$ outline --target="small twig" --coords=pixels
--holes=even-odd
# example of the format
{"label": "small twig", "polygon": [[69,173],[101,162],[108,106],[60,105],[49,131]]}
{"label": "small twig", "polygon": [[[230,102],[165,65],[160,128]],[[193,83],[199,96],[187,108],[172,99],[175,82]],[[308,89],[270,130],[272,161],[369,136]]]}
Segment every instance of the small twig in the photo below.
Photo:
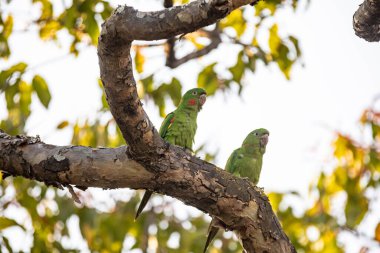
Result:
{"label": "small twig", "polygon": [[75,192],[73,188],[70,184],[67,184],[66,186],[69,191],[70,192],[73,199],[76,203],[81,204],[81,202],[78,196]]}
{"label": "small twig", "polygon": [[216,25],[215,29],[211,31],[203,30],[206,34],[207,33],[211,41],[211,43],[203,48],[194,52],[192,52],[178,59],[177,59],[173,56],[174,57],[170,59],[170,61],[167,60],[166,65],[167,66],[171,68],[176,68],[181,65],[193,59],[199,58],[210,53],[213,49],[217,48],[222,41],[220,36],[220,32],[217,25]]}
{"label": "small twig", "polygon": [[372,241],[376,243],[380,246],[380,242],[376,240],[376,239],[356,230],[355,230],[344,225],[345,226],[339,226],[338,228],[341,230],[346,231],[357,237],[365,238],[366,239]]}

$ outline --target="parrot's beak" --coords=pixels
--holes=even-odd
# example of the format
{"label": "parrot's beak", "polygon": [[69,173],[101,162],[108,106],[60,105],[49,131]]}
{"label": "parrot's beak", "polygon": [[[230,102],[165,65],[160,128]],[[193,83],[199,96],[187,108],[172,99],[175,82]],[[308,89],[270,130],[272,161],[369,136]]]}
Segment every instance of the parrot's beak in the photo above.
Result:
{"label": "parrot's beak", "polygon": [[206,95],[204,92],[201,96],[200,94],[199,103],[200,101],[200,106],[202,107],[206,101]]}
{"label": "parrot's beak", "polygon": [[260,141],[261,146],[266,146],[268,142],[269,134],[265,134],[261,136]]}

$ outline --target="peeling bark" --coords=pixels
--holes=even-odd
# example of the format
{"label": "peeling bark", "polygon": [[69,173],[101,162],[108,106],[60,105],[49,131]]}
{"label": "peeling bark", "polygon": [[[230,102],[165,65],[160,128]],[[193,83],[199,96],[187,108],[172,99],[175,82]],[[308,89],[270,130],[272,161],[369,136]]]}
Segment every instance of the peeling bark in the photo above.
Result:
{"label": "peeling bark", "polygon": [[76,146],[55,146],[42,143],[38,138],[20,136],[12,137],[4,133],[0,133],[0,168],[13,176],[20,176],[44,182],[49,185],[66,186],[74,185],[83,189],[87,187],[147,189],[174,197],[219,219],[225,224],[227,229],[234,230],[241,239],[246,252],[278,252],[282,253],[295,252],[295,249],[283,231],[266,196],[248,180],[236,177],[216,166],[188,154],[181,148],[166,143],[159,135],[143,109],[136,90],[136,84],[133,76],[130,52],[131,40],[154,40],[168,38],[193,31],[203,26],[211,24],[224,17],[234,9],[257,2],[250,0],[218,0],[202,1],[198,0],[185,5],[155,12],[140,12],[130,7],[125,6],[117,8],[109,19],[103,24],[98,46],[98,53],[101,76],[110,109],[123,135],[129,146],[112,149],[106,148],[99,149]]}
{"label": "peeling bark", "polygon": [[[94,187],[109,189],[119,188],[148,189],[177,198],[187,204],[193,206],[218,218],[224,222],[227,228],[236,232],[241,239],[247,252],[295,252],[294,248],[283,231],[275,215],[267,198],[260,189],[252,185],[250,181],[236,177],[225,171],[213,165],[188,154],[182,149],[176,146],[168,145],[162,154],[157,158],[146,160],[143,165],[135,161],[127,151],[125,146],[117,148],[93,148],[78,146],[56,146],[43,143],[37,138],[21,136],[12,137],[4,133],[0,133],[0,168],[13,176],[19,176],[44,182],[48,185],[59,186],[68,186],[69,190],[72,184],[79,188]],[[61,166],[64,160],[65,166]]]}
{"label": "peeling bark", "polygon": [[380,0],[365,0],[360,6],[353,16],[353,25],[356,35],[370,42],[376,42],[380,41]]}

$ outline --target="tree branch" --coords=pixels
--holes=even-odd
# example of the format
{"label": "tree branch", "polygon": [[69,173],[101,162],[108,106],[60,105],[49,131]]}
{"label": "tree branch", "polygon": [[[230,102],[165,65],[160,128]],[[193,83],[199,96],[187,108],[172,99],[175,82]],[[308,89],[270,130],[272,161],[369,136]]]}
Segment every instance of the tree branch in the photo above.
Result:
{"label": "tree branch", "polygon": [[22,136],[13,137],[0,132],[0,166],[2,170],[14,176],[19,176],[44,182],[48,185],[75,185],[81,187],[88,187],[115,188],[150,189],[176,198],[222,220],[230,230],[235,230],[241,239],[247,252],[296,252],[284,233],[277,219],[272,210],[267,197],[247,180],[236,177],[218,168],[211,164],[189,155],[179,147],[169,145],[161,160],[151,161],[156,169],[155,173],[135,161],[126,153],[126,147],[97,149],[79,146],[56,146],[45,144],[37,138]]}
{"label": "tree branch", "polygon": [[294,248],[283,231],[271,207],[267,197],[247,180],[236,177],[213,165],[188,154],[181,148],[164,142],[155,129],[144,110],[137,94],[135,81],[133,76],[130,52],[131,43],[133,39],[148,40],[168,38],[184,33],[191,32],[201,27],[215,22],[226,15],[234,9],[246,4],[250,4],[253,0],[216,0],[204,1],[199,0],[186,5],[155,12],[142,13],[129,7],[118,7],[109,19],[103,24],[98,46],[98,52],[101,75],[110,109],[123,135],[129,146],[115,149],[94,149],[85,147],[67,146],[62,147],[44,144],[37,138],[21,136],[12,137],[4,133],[0,133],[0,168],[13,176],[18,175],[44,182],[49,185],[75,185],[81,188],[90,187],[115,188],[126,187],[134,189],[148,189],[174,197],[223,221],[228,229],[234,230],[241,239],[245,250],[250,253],[265,252],[295,252]]}
{"label": "tree branch", "polygon": [[210,44],[201,49],[194,52],[192,52],[178,59],[175,56],[167,59],[166,66],[167,66],[171,68],[175,68],[193,59],[199,58],[209,53],[214,49],[216,49],[219,45],[221,43],[220,32],[216,26],[214,30],[210,32],[211,31],[204,31],[208,34],[211,41]]}
{"label": "tree branch", "polygon": [[380,41],[380,0],[365,0],[360,6],[353,16],[353,25],[356,35],[370,42],[376,42]]}
{"label": "tree branch", "polygon": [[216,217],[223,221],[228,229],[235,230],[240,237],[247,252],[295,252],[294,248],[282,230],[280,225],[270,206],[267,198],[260,192],[254,189],[251,184],[244,180],[236,178],[208,163],[197,158],[187,155],[182,149],[167,144],[161,139],[142,107],[136,91],[136,84],[133,76],[130,52],[131,41],[135,39],[144,40],[151,40],[169,38],[194,31],[201,27],[214,23],[235,9],[252,2],[252,0],[212,0],[208,1],[198,0],[185,5],[155,12],[149,12],[143,13],[127,6],[117,8],[111,17],[103,24],[98,46],[98,52],[101,75],[110,109],[125,139],[129,145],[127,152],[129,156],[142,165],[146,170],[155,174],[152,184],[146,188],[180,199],[185,203],[191,205]]}

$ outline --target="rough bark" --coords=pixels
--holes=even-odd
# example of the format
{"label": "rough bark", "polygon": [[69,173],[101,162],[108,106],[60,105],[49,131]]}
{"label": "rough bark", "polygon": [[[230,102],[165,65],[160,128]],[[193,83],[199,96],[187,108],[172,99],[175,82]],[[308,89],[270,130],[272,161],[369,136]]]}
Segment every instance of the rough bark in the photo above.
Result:
{"label": "rough bark", "polygon": [[353,16],[353,25],[356,35],[370,42],[376,42],[380,41],[380,0],[365,0],[360,6]]}
{"label": "rough bark", "polygon": [[127,147],[112,148],[93,148],[78,146],[57,146],[45,144],[37,138],[22,136],[13,137],[0,132],[0,168],[12,176],[19,176],[44,182],[48,185],[59,186],[67,186],[74,185],[81,189],[89,187],[98,187],[110,189],[117,188],[148,189],[180,199],[185,203],[193,206],[218,218],[223,221],[228,229],[235,230],[241,239],[247,252],[295,252],[272,210],[267,197],[247,180],[236,177],[213,165],[188,154],[179,147],[168,145],[163,153],[149,161],[145,161],[143,165],[135,161],[133,157],[127,151]]}
{"label": "rough bark", "polygon": [[133,76],[130,52],[131,43],[134,39],[149,40],[168,38],[181,34],[191,32],[201,27],[215,22],[233,10],[247,4],[251,4],[253,0],[211,0],[209,1],[194,1],[189,4],[160,11],[143,13],[126,6],[118,7],[109,19],[103,24],[98,46],[98,52],[101,75],[110,109],[123,135],[129,146],[115,149],[96,149],[72,146],[59,147],[42,143],[38,138],[20,136],[12,137],[4,133],[0,133],[0,168],[10,174],[37,180],[56,186],[67,186],[74,185],[81,188],[91,187],[114,188],[126,187],[134,189],[148,189],[174,197],[223,221],[228,229],[235,231],[241,239],[246,252],[295,252],[294,248],[283,231],[265,195],[248,181],[234,176],[196,157],[189,155],[181,148],[165,143],[152,124],[144,110],[137,94],[135,81]]}

